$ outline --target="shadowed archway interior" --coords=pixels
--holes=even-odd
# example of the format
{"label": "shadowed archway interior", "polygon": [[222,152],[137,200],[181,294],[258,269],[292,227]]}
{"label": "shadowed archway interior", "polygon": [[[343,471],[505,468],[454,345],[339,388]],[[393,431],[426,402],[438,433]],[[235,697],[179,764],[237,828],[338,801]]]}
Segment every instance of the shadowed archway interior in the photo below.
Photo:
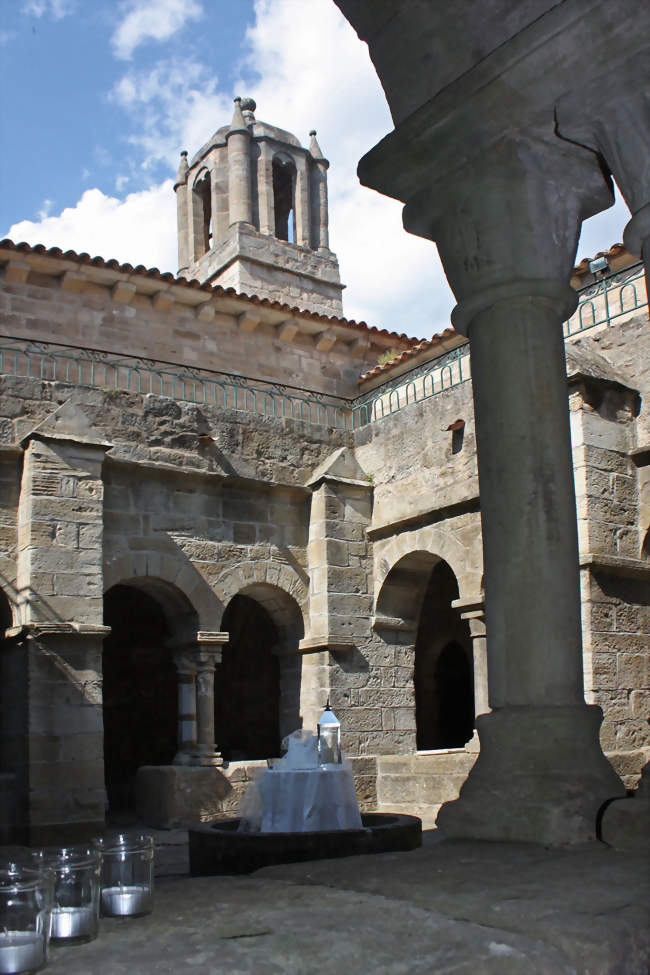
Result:
{"label": "shadowed archway interior", "polygon": [[0,843],[16,842],[19,838],[14,831],[17,822],[24,818],[27,788],[26,775],[28,728],[27,705],[27,659],[23,648],[4,638],[4,631],[13,625],[10,601],[0,588]]}
{"label": "shadowed archway interior", "polygon": [[104,603],[104,620],[112,631],[103,644],[103,699],[105,783],[110,814],[134,809],[135,804],[134,782],[137,769],[143,765],[162,765],[171,763],[177,747],[177,677],[172,650],[167,646],[171,632],[160,601],[155,596],[132,585],[119,584],[106,593]]}
{"label": "shadowed archway interior", "polygon": [[229,633],[229,642],[223,651],[222,662],[218,667],[215,682],[215,739],[224,759],[228,761],[273,757],[280,754],[280,669],[278,659],[270,650],[277,645],[279,638],[278,630],[268,610],[255,599],[238,593],[230,602],[223,617],[222,629]]}
{"label": "shadowed archway interior", "polygon": [[440,560],[431,572],[423,600],[416,639],[414,674],[416,714],[416,740],[418,750],[428,750],[461,747],[472,737],[474,721],[474,698],[471,638],[467,622],[462,620],[451,604],[458,596],[458,586],[455,575],[446,562]]}

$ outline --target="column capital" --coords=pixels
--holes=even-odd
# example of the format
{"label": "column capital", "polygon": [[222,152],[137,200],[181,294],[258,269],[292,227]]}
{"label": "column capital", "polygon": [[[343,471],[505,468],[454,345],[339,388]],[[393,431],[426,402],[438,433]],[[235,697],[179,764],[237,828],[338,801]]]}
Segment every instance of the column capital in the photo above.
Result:
{"label": "column capital", "polygon": [[449,283],[459,303],[451,317],[457,330],[467,335],[474,316],[501,301],[531,298],[551,302],[558,317],[565,318],[574,310],[577,299],[569,284],[581,222],[614,202],[610,184],[603,175],[595,153],[553,137],[521,132],[509,135],[445,179],[444,186],[434,180],[407,201],[403,217],[405,229],[436,242]]}

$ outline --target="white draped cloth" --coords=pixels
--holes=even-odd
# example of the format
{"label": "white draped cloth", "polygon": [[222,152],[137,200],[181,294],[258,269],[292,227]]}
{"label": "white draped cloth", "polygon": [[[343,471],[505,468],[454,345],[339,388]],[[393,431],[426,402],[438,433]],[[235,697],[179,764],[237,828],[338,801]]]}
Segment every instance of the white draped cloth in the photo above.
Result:
{"label": "white draped cloth", "polygon": [[263,770],[251,783],[240,805],[240,829],[250,832],[298,832],[362,828],[352,773],[348,764],[326,765],[303,769],[271,768]]}

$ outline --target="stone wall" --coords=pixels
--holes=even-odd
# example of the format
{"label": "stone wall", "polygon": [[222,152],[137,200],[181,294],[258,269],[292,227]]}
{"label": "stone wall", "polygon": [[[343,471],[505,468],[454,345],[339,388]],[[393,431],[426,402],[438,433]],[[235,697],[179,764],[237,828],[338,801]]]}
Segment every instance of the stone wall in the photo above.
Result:
{"label": "stone wall", "polygon": [[[136,587],[162,607],[173,652],[191,645],[200,631],[220,637],[225,610],[238,593],[259,603],[277,632],[279,734],[314,725],[328,696],[343,725],[343,745],[355,771],[358,794],[365,808],[418,808],[431,822],[440,803],[454,795],[475,757],[474,747],[416,756],[415,648],[422,601],[434,566],[446,562],[456,581],[459,595],[447,609],[454,627],[467,619],[473,627],[475,675],[484,700],[487,694],[482,642],[482,552],[471,382],[464,382],[351,432],[285,418],[129,391],[5,375],[0,377],[2,449],[0,453],[0,585],[12,603],[22,642],[3,650],[3,727],[8,732],[4,763],[23,777],[18,797],[34,835],[55,837],[61,822],[94,829],[104,816],[101,679],[102,594],[119,583]],[[615,338],[614,329],[580,340],[570,371],[570,398],[580,538],[586,694],[606,711],[601,741],[629,786],[633,785],[650,747],[644,716],[648,698],[647,604],[643,598],[648,566],[640,557],[646,526],[639,497],[642,404],[633,386],[645,382],[627,346],[645,342],[638,320],[622,325],[628,343]],[[366,350],[336,344],[317,351],[314,337],[299,329],[283,344],[271,319],[240,321],[241,299],[200,327],[195,312],[160,309],[139,292],[120,305],[103,285],[84,282],[79,292],[31,271],[28,282],[9,284],[3,306],[20,337],[120,345],[152,354],[169,340],[180,363],[187,350],[173,336],[188,315],[198,332],[187,340],[203,365],[209,334],[223,312],[224,355],[252,375],[262,364],[316,391],[349,389]],[[248,775],[246,759],[226,775],[241,792]]]}

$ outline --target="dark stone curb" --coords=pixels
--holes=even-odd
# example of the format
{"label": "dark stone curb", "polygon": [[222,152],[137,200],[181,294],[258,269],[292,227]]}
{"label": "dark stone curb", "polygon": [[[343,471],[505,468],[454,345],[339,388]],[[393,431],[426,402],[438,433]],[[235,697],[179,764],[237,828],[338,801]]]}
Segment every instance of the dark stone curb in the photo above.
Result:
{"label": "dark stone curb", "polygon": [[268,866],[365,854],[415,850],[422,843],[422,824],[418,817],[401,814],[362,813],[363,828],[358,830],[340,830],[293,833],[254,833],[238,832],[239,818],[220,820],[216,823],[197,826],[189,830],[190,874],[197,876],[246,874]]}

